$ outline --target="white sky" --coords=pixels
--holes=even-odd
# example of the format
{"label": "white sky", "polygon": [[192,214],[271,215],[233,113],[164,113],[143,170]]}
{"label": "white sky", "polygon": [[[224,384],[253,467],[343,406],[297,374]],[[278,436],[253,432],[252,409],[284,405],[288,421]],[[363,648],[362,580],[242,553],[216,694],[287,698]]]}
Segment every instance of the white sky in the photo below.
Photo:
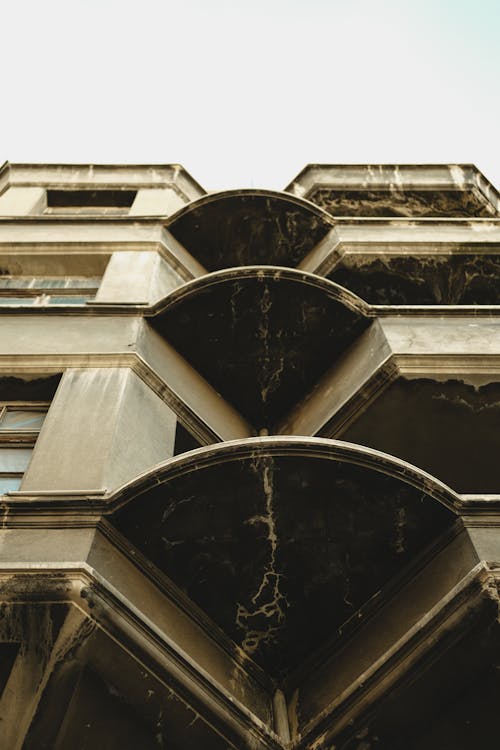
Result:
{"label": "white sky", "polygon": [[164,163],[181,162],[207,190],[249,186],[283,188],[306,163],[473,162],[500,188],[500,92],[500,0],[309,0],[206,0],[0,0],[3,62],[1,79],[0,162]]}

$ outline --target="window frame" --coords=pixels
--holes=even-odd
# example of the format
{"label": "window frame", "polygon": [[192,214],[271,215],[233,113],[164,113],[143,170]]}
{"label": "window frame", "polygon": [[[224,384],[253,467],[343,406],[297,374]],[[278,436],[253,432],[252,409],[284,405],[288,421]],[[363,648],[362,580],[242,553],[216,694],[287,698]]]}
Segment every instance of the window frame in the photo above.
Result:
{"label": "window frame", "polygon": [[111,215],[120,216],[129,215],[131,209],[139,191],[137,187],[120,186],[115,188],[96,186],[79,188],[72,186],[59,187],[46,187],[46,206],[43,213],[47,215],[73,215],[88,216]]}
{"label": "window frame", "polygon": [[[34,448],[42,428],[43,428],[43,423],[40,428],[36,430],[22,429],[0,430],[0,453],[3,448],[13,449]],[[50,401],[22,401],[6,400],[0,402],[0,425],[5,415],[9,409],[22,411],[23,409],[47,414],[50,407]],[[4,491],[1,486],[1,479],[20,479],[21,483],[31,460],[31,456],[24,472],[2,471],[0,467],[0,496],[5,494],[10,490]]]}
{"label": "window frame", "polygon": [[[50,276],[19,274],[5,274],[0,277],[0,307],[15,306],[22,306],[25,299],[33,307],[65,304],[66,300],[70,305],[74,299],[73,304],[84,304],[88,301],[94,300],[103,278],[98,276],[87,277],[74,275]],[[56,282],[60,280],[68,281],[68,286],[52,286],[39,284],[44,280],[51,282]],[[3,286],[1,282],[6,279],[19,281],[20,285]],[[71,285],[72,279],[84,282],[88,279],[88,285]],[[52,301],[62,297],[61,301]],[[21,285],[22,281],[29,282]]]}

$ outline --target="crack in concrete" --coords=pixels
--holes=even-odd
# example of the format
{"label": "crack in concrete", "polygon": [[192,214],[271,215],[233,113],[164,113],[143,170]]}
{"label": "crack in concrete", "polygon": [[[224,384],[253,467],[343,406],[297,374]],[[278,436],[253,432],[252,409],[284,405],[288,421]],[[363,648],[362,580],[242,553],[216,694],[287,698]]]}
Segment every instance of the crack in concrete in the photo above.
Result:
{"label": "crack in concrete", "polygon": [[[261,474],[265,501],[265,513],[251,518],[246,522],[252,525],[263,524],[267,529],[267,537],[270,547],[270,558],[263,572],[262,578],[256,592],[251,598],[251,604],[255,606],[249,609],[241,603],[237,603],[236,625],[246,632],[242,645],[243,650],[250,655],[258,650],[262,643],[269,644],[273,642],[277,633],[285,621],[285,611],[288,603],[280,588],[282,575],[277,569],[277,562],[278,540],[274,507],[274,473],[273,460],[269,455],[255,458],[252,463],[254,472]],[[263,618],[266,626],[262,630],[251,625],[253,621],[258,621]]]}
{"label": "crack in concrete", "polygon": [[273,305],[272,296],[268,284],[265,282],[261,302],[261,309],[262,317],[257,330],[258,335],[263,344],[263,349],[259,374],[259,380],[261,391],[261,397],[263,404],[267,404],[269,396],[272,393],[279,387],[285,364],[285,360],[284,355],[280,355],[278,364],[276,368],[271,370],[270,322],[269,317]]}

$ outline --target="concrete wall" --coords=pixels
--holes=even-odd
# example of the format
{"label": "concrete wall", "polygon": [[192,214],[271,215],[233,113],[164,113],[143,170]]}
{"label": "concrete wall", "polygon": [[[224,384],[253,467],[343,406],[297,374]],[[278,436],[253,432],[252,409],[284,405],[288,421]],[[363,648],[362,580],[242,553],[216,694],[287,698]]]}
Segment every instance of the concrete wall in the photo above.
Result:
{"label": "concrete wall", "polygon": [[0,216],[25,216],[43,213],[46,206],[46,191],[38,187],[9,187],[0,197]]}
{"label": "concrete wall", "polygon": [[158,215],[167,216],[174,213],[185,205],[185,202],[177,192],[171,188],[153,188],[139,190],[129,213],[130,215],[141,216],[154,216]]}
{"label": "concrete wall", "polygon": [[165,262],[157,252],[147,251],[113,252],[108,264],[95,299],[97,303],[111,304],[115,303],[126,304],[153,304],[178,287],[183,281],[179,274]]}
{"label": "concrete wall", "polygon": [[172,455],[174,446],[176,418],[168,406],[145,385],[134,372],[127,368],[93,368],[89,369],[70,369],[65,372],[37,442],[30,465],[20,489],[33,491],[40,490],[76,491],[114,489]]}

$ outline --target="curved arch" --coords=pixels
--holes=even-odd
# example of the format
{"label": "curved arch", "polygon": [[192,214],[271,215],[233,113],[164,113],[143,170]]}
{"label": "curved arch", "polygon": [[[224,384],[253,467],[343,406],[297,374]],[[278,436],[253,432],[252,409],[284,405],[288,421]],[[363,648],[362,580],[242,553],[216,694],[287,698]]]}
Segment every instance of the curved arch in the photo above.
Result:
{"label": "curved arch", "polygon": [[323,291],[326,297],[339,302],[349,309],[365,317],[374,317],[372,307],[350,290],[326,278],[304,271],[281,266],[258,266],[240,266],[224,269],[207,274],[192,280],[175,289],[156,303],[150,307],[147,314],[152,317],[161,314],[171,307],[180,303],[186,298],[206,289],[220,285],[230,281],[249,279],[280,281],[288,281]]}
{"label": "curved arch", "polygon": [[456,514],[461,503],[461,498],[452,488],[416,466],[394,456],[366,446],[328,438],[281,436],[265,436],[229,441],[199,448],[169,459],[146,472],[119,488],[110,495],[107,513],[111,513],[138,495],[159,484],[167,482],[191,471],[199,471],[217,464],[251,458],[258,454],[272,457],[280,456],[317,458],[327,460],[337,460],[373,470],[385,474],[424,492]]}
{"label": "curved arch", "polygon": [[325,211],[307,200],[288,194],[270,190],[245,189],[212,193],[188,204],[167,220],[165,225],[175,238],[209,271],[240,265],[269,264],[295,267],[335,225],[332,217]]}
{"label": "curved arch", "polygon": [[411,576],[430,545],[443,545],[455,523],[454,493],[435,479],[394,458],[360,446],[322,439],[291,439],[285,436],[232,442],[197,450],[160,466],[115,494],[110,522],[152,562],[181,586],[235,641],[273,676],[281,676],[339,630],[344,630],[355,613],[363,611],[363,618],[371,611],[370,599],[382,591],[389,597],[399,576]]}
{"label": "curved arch", "polygon": [[170,229],[181,218],[199,207],[207,205],[211,203],[223,201],[228,198],[239,197],[253,196],[276,200],[280,200],[292,205],[303,207],[319,217],[323,217],[330,226],[334,226],[335,222],[331,215],[319,206],[304,198],[288,192],[268,189],[252,188],[237,188],[232,189],[208,193],[184,205],[167,219],[165,226]]}
{"label": "curved arch", "polygon": [[150,320],[151,326],[166,340],[230,403],[258,430],[264,429],[275,433],[275,426],[288,410],[304,397],[335,361],[367,327],[372,319],[369,306],[346,289],[302,271],[271,266],[226,269],[197,279],[174,291],[160,302]]}

